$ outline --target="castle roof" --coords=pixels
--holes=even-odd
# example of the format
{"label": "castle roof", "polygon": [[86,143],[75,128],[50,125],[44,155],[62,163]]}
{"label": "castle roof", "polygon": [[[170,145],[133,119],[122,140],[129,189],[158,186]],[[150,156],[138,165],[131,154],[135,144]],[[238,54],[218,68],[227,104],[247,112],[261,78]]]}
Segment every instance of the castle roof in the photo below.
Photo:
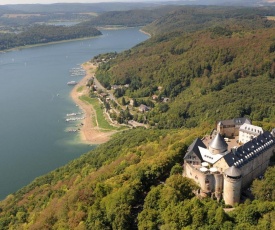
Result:
{"label": "castle roof", "polygon": [[228,175],[226,176],[235,177],[240,177],[241,175],[241,170],[235,167],[236,166],[232,166],[228,168],[224,171],[224,174]]}
{"label": "castle roof", "polygon": [[221,125],[228,125],[230,126],[241,125],[245,123],[251,124],[251,122],[248,118],[242,117],[244,118],[236,118],[228,120],[223,120],[218,122],[220,126]]}
{"label": "castle roof", "polygon": [[198,147],[200,151],[200,153],[202,157],[203,161],[213,164],[215,163],[223,157],[228,153],[227,151],[220,153],[216,154],[212,154],[208,149],[200,147]]}
{"label": "castle roof", "polygon": [[200,151],[198,147],[201,147],[206,148],[205,144],[204,144],[200,138],[196,138],[193,142],[189,147],[185,156],[184,159],[186,159],[190,154],[195,153],[200,160],[203,161]]}
{"label": "castle roof", "polygon": [[263,131],[262,127],[257,126],[245,123],[240,127],[240,129],[239,130],[246,133],[254,135],[258,135],[262,133],[263,133]]}
{"label": "castle roof", "polygon": [[257,157],[263,153],[267,150],[275,145],[275,139],[271,134],[270,132],[266,131],[261,134],[250,141],[241,146],[236,149],[236,151],[226,155],[224,158],[227,163],[229,166],[233,166],[233,165],[239,168],[246,164],[253,159]]}
{"label": "castle roof", "polygon": [[211,147],[213,149],[219,150],[221,152],[225,152],[227,150],[228,146],[228,145],[225,141],[223,137],[218,133],[215,137],[211,142],[209,145],[209,147]]}

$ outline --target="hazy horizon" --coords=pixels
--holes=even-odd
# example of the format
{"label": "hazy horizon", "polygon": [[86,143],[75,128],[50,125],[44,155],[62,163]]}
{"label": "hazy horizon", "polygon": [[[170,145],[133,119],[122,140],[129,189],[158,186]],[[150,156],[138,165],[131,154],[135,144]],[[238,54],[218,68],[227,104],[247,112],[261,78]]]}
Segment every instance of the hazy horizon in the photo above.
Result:
{"label": "hazy horizon", "polygon": [[44,4],[65,3],[105,3],[109,2],[112,3],[116,2],[127,3],[141,2],[145,3],[162,2],[177,2],[181,3],[185,2],[194,3],[194,5],[198,4],[207,5],[251,5],[272,4],[274,4],[275,0],[1,0],[0,5],[19,4]]}
{"label": "hazy horizon", "polygon": [[172,1],[174,2],[176,0],[135,0],[133,1],[129,0],[1,0],[0,5],[17,4],[45,4],[64,3],[91,3],[110,2],[130,2],[128,3],[135,2],[163,2],[163,1],[167,2]]}

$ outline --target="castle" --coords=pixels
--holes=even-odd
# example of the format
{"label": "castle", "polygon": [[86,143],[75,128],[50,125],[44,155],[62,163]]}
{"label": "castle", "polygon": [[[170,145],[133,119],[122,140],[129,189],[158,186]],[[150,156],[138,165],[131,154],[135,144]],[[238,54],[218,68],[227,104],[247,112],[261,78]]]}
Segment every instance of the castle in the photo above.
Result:
{"label": "castle", "polygon": [[189,147],[184,158],[184,169],[183,176],[193,179],[200,187],[198,194],[203,197],[210,196],[219,200],[223,198],[225,204],[232,205],[240,202],[241,195],[241,191],[249,186],[256,177],[262,176],[269,164],[270,158],[275,153],[275,137],[269,132],[264,130],[260,127],[252,125],[250,120],[246,118],[238,118],[234,119],[221,121],[217,122],[217,129],[208,137],[202,139],[196,138]]}

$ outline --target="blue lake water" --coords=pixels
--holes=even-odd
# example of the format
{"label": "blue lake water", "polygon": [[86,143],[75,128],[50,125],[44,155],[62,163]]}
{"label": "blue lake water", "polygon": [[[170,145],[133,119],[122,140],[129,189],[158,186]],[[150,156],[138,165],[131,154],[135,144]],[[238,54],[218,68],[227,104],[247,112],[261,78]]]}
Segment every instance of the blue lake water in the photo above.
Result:
{"label": "blue lake water", "polygon": [[91,150],[94,146],[87,145],[80,143],[77,134],[65,132],[69,125],[65,121],[66,113],[78,112],[78,108],[69,97],[71,87],[67,85],[67,81],[74,80],[78,81],[82,77],[74,77],[70,76],[70,70],[91,59],[92,57],[101,53],[112,52],[120,52],[130,48],[148,38],[148,36],[140,32],[138,28],[132,28],[121,30],[110,30],[102,31],[103,35],[99,37],[85,40],[80,40],[34,47],[20,50],[16,50],[0,54],[0,159],[0,199],[3,199],[7,195],[14,192],[30,182],[35,178],[59,167],[64,165],[70,161]]}

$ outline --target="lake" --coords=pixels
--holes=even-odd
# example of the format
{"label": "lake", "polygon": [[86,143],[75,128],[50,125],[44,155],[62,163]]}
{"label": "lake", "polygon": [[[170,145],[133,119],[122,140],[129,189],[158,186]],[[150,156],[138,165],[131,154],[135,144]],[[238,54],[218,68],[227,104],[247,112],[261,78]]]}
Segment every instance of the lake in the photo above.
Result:
{"label": "lake", "polygon": [[69,95],[72,88],[66,84],[72,80],[79,81],[81,76],[71,76],[70,71],[74,68],[78,68],[83,63],[91,59],[92,57],[101,53],[112,52],[120,52],[130,48],[148,38],[148,36],[140,32],[138,28],[131,28],[119,30],[102,30],[103,35],[95,38],[57,43],[0,53],[0,126],[1,130],[0,145],[0,199],[4,199],[7,195],[16,191],[30,182],[35,178],[68,163],[68,162],[93,149],[96,146],[93,146],[81,143],[77,133],[67,132],[65,131],[74,124],[64,121],[67,113],[79,112],[78,107],[74,104]]}

